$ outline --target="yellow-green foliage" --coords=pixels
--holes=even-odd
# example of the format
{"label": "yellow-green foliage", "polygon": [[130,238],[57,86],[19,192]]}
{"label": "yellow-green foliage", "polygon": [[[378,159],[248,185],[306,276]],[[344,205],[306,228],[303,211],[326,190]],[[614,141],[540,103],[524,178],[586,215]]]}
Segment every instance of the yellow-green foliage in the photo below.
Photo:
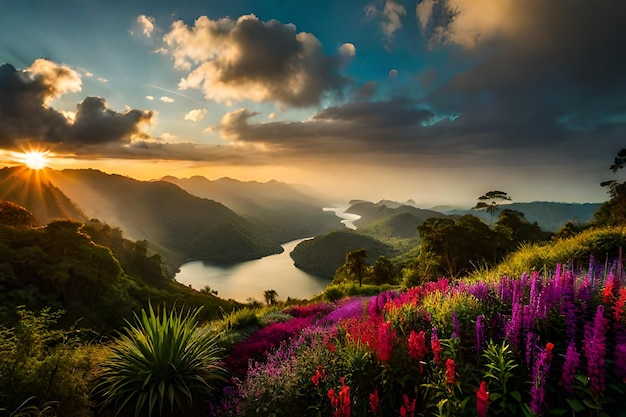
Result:
{"label": "yellow-green foliage", "polygon": [[523,245],[516,251],[511,254],[501,263],[496,267],[488,271],[480,271],[470,278],[482,280],[497,280],[502,276],[518,276],[525,272],[544,270],[554,270],[557,264],[565,264],[574,261],[575,265],[588,263],[590,255],[594,254],[602,263],[607,253],[610,257],[616,257],[617,253],[614,253],[619,246],[626,245],[626,227],[607,227],[598,229],[590,229],[568,238],[561,239],[545,244],[529,244]]}
{"label": "yellow-green foliage", "polygon": [[435,291],[426,295],[422,300],[422,305],[430,314],[432,318],[432,325],[439,330],[440,336],[447,337],[453,333],[453,325],[452,314],[454,311],[459,322],[470,322],[476,318],[483,310],[480,301],[471,294],[454,291],[451,293],[444,293],[439,291]]}
{"label": "yellow-green foliage", "polygon": [[364,284],[361,286],[355,283],[343,283],[341,284],[332,284],[327,286],[321,295],[314,298],[334,302],[339,300],[342,298],[350,296],[371,296],[376,295],[382,292],[397,288],[398,287],[390,284],[374,285]]}

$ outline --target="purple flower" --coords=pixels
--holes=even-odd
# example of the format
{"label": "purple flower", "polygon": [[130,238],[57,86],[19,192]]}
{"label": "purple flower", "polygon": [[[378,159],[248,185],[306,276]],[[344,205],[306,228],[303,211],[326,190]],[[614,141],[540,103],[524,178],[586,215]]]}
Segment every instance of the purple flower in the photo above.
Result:
{"label": "purple flower", "polygon": [[533,368],[533,372],[532,383],[530,392],[531,396],[530,408],[533,413],[537,415],[541,415],[542,411],[545,407],[545,388],[548,376],[549,368],[549,364],[545,350],[538,348],[539,352]]}
{"label": "purple flower", "polygon": [[363,317],[365,307],[365,303],[369,298],[354,297],[343,301],[340,306],[330,313],[319,322],[322,324],[332,324],[337,323],[341,320],[353,318],[360,319]]}
{"label": "purple flower", "polygon": [[483,315],[478,315],[476,321],[476,344],[477,352],[480,352],[485,335],[485,327],[483,321]]}
{"label": "purple flower", "polygon": [[570,341],[567,349],[561,377],[561,379],[563,386],[568,392],[573,393],[574,391],[573,384],[577,369],[580,363],[580,356],[576,350],[576,346],[574,341]]}
{"label": "purple flower", "polygon": [[460,337],[460,329],[459,324],[457,318],[456,312],[453,309],[452,314],[452,319],[454,330],[451,336],[452,339],[455,339]]}
{"label": "purple flower", "polygon": [[623,327],[619,326],[616,330],[616,343],[614,353],[614,360],[616,369],[615,374],[619,377],[626,383],[626,334]]}
{"label": "purple flower", "polygon": [[608,320],[603,317],[604,309],[604,305],[598,305],[593,323],[586,323],[584,330],[583,350],[587,361],[587,372],[591,388],[597,395],[601,395],[604,391],[605,387],[605,379],[606,333]]}

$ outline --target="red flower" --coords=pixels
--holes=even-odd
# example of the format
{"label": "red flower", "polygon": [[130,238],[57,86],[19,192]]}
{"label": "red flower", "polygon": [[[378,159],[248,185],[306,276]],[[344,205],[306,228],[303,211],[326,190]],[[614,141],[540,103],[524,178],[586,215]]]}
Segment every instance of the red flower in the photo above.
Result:
{"label": "red flower", "polygon": [[446,378],[446,382],[451,385],[455,383],[455,361],[449,358],[446,362],[446,374],[445,372]]}
{"label": "red flower", "polygon": [[487,413],[487,409],[488,403],[489,393],[487,390],[487,383],[484,381],[482,381],[479,389],[476,393],[476,405],[478,417],[486,417]]}
{"label": "red flower", "polygon": [[549,341],[546,345],[546,355],[548,363],[550,363],[553,357],[553,354],[554,344],[550,342]]}
{"label": "red flower", "polygon": [[378,390],[377,388],[374,392],[369,394],[369,403],[370,409],[373,415],[376,416],[378,415],[380,408],[380,402]]}
{"label": "red flower", "polygon": [[391,322],[383,322],[378,328],[378,345],[376,350],[376,354],[378,358],[381,362],[386,362],[390,360],[392,352],[394,335],[391,326]]}
{"label": "red flower", "polygon": [[408,352],[411,357],[417,361],[423,361],[427,353],[427,350],[424,330],[417,333],[413,330],[412,330],[408,339]]}
{"label": "red flower", "polygon": [[331,353],[335,353],[336,351],[335,345],[331,342],[328,343],[328,348]]}
{"label": "red flower", "polygon": [[327,394],[330,401],[332,407],[334,408],[333,417],[350,417],[351,411],[350,389],[349,386],[345,385],[345,378],[342,378],[341,381],[342,386],[338,395],[334,389],[330,389]]}
{"label": "red flower", "polygon": [[311,379],[315,387],[318,387],[320,382],[323,378],[325,375],[325,371],[321,365],[320,364],[317,368],[316,372],[312,377]]}
{"label": "red flower", "polygon": [[626,288],[621,288],[619,291],[619,295],[614,305],[614,318],[616,322],[620,322],[621,319],[624,312],[624,307],[626,304]]}
{"label": "red flower", "polygon": [[401,417],[414,417],[415,406],[416,404],[416,399],[413,399],[410,403],[407,394],[403,394],[403,403],[404,403],[400,408],[399,412]]}

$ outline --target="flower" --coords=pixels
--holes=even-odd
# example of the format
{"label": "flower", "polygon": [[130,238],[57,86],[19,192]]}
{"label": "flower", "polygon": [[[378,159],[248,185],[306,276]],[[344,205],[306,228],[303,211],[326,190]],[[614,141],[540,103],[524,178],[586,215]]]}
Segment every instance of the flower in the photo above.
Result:
{"label": "flower", "polygon": [[485,328],[483,321],[483,316],[482,314],[477,316],[476,323],[476,336],[477,352],[480,352],[484,338]]}
{"label": "flower", "polygon": [[441,361],[441,353],[442,351],[440,342],[438,338],[438,333],[436,328],[432,328],[431,339],[431,348],[433,352],[434,357],[434,361],[438,363]]}
{"label": "flower", "polygon": [[487,381],[481,381],[479,390],[476,393],[476,405],[478,417],[486,417],[487,413],[488,401],[489,397],[489,393],[487,390]]}
{"label": "flower", "polygon": [[376,350],[376,354],[379,360],[383,362],[386,362],[390,360],[393,346],[393,333],[390,322],[383,322],[378,328],[378,347]]}
{"label": "flower", "polygon": [[315,373],[312,377],[311,379],[315,387],[318,387],[320,383],[324,376],[325,376],[326,372],[322,366],[320,365],[319,364]]}
{"label": "flower", "polygon": [[412,358],[420,363],[420,371],[423,372],[423,367],[421,363],[425,358],[427,353],[427,349],[425,339],[425,334],[423,330],[418,333],[412,330],[408,339],[408,352],[411,357]]}
{"label": "flower", "polygon": [[446,378],[446,382],[451,385],[455,383],[455,363],[453,359],[449,358],[446,362],[446,374],[445,372]]}
{"label": "flower", "polygon": [[401,417],[414,417],[415,407],[416,403],[416,399],[415,398],[411,401],[409,401],[407,394],[403,394],[403,404],[400,408],[399,412]]}
{"label": "flower", "polygon": [[565,390],[571,393],[575,392],[573,386],[575,374],[580,362],[580,358],[576,348],[575,342],[571,341],[568,346],[566,353],[565,360],[563,367],[561,378],[562,383]]}
{"label": "flower", "polygon": [[332,407],[334,408],[333,417],[350,417],[351,411],[350,388],[345,383],[345,378],[342,376],[341,381],[342,387],[338,394],[336,393],[335,389],[330,388],[327,394],[330,401]]}
{"label": "flower", "polygon": [[549,363],[552,361],[553,355],[554,344],[550,342],[549,341],[546,345],[546,349],[545,347],[547,359]]}
{"label": "flower", "polygon": [[606,345],[606,335],[608,320],[603,317],[604,309],[604,305],[598,305],[594,321],[586,324],[584,330],[583,350],[587,361],[587,375],[592,389],[596,395],[601,395],[605,388],[605,375],[606,371],[605,367]]}
{"label": "flower", "polygon": [[549,368],[549,364],[547,360],[546,352],[538,347],[539,352],[534,363],[533,372],[533,380],[530,392],[531,396],[530,409],[536,415],[540,415],[545,406],[545,390]]}
{"label": "flower", "polygon": [[374,392],[369,394],[369,403],[370,409],[373,415],[376,416],[379,414],[380,408],[380,402],[378,388],[377,390],[376,388]]}

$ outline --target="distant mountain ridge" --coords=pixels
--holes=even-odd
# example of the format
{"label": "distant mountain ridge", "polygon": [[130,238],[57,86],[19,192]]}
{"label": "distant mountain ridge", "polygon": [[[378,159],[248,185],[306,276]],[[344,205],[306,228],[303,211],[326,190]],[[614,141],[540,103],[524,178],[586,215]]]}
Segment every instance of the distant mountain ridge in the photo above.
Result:
{"label": "distant mountain ridge", "polygon": [[188,178],[178,178],[171,176],[165,176],[161,180],[175,184],[190,193],[199,197],[208,198],[222,203],[234,211],[255,223],[269,236],[276,241],[282,243],[292,240],[312,236],[329,231],[337,227],[338,220],[333,214],[321,210],[326,203],[302,192],[294,186],[273,180],[264,183],[253,181],[245,182],[226,177],[216,180],[210,180],[201,176],[195,176]]}

